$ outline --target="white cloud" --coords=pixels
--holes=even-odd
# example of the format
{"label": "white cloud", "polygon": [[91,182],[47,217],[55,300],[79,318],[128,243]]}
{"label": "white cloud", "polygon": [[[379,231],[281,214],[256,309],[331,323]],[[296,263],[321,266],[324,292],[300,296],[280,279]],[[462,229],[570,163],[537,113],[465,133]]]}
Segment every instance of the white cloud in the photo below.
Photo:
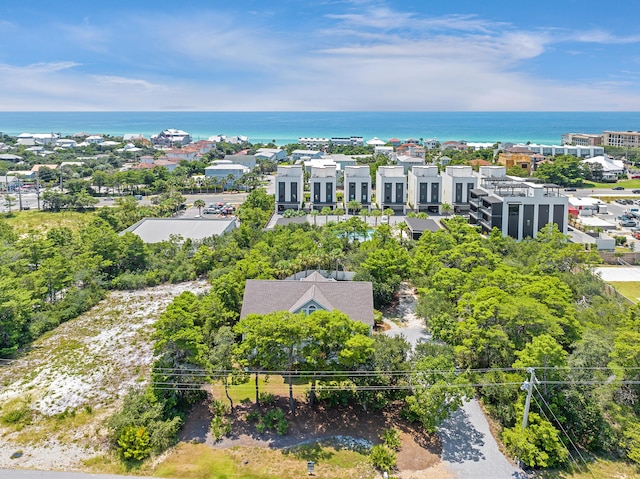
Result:
{"label": "white cloud", "polygon": [[131,87],[146,90],[166,90],[166,87],[162,85],[152,83],[145,80],[124,77],[112,75],[93,75],[93,77],[97,83],[103,86],[124,87]]}

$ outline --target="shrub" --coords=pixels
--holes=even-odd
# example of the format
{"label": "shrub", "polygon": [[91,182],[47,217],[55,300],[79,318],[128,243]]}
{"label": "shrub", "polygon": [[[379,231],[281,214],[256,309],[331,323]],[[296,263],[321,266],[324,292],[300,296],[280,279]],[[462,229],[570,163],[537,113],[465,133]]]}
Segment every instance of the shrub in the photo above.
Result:
{"label": "shrub", "polygon": [[530,413],[529,418],[529,426],[524,429],[517,425],[515,427],[504,430],[502,436],[505,445],[510,452],[517,457],[525,464],[530,467],[550,467],[561,464],[567,460],[568,456],[568,451],[561,442],[557,431],[551,423],[541,418],[538,414]]}
{"label": "shrub", "polygon": [[220,440],[231,432],[231,423],[228,419],[223,416],[214,416],[211,422],[210,428],[212,436],[215,441],[219,441]]}
{"label": "shrub", "polygon": [[274,394],[266,392],[260,392],[259,395],[259,400],[260,404],[267,406],[273,405],[275,403],[275,399],[276,399]]}
{"label": "shrub", "polygon": [[210,429],[213,438],[216,442],[220,440],[231,432],[231,421],[226,416],[229,411],[229,406],[218,400],[213,400],[210,407],[214,415],[214,416],[211,422]]}
{"label": "shrub", "polygon": [[372,447],[370,455],[370,458],[374,466],[378,469],[385,472],[390,472],[395,468],[397,459],[396,456],[396,452],[391,449],[385,445],[377,445]]}
{"label": "shrub", "polygon": [[148,432],[144,426],[137,427],[135,426],[128,426],[123,429],[117,441],[124,459],[132,459],[138,461],[140,461],[148,457],[152,450],[150,436]]}
{"label": "shrub", "polygon": [[399,431],[394,428],[390,428],[383,431],[383,433],[380,437],[383,441],[386,446],[395,451],[399,451],[401,447],[401,443]]}

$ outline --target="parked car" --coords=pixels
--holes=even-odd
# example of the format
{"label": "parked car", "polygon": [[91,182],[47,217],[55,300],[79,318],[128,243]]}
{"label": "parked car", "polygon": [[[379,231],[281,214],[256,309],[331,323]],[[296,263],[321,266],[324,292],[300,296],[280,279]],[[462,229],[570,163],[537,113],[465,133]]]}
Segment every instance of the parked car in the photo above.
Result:
{"label": "parked car", "polygon": [[574,187],[568,187],[563,190],[565,191],[576,191],[578,190]]}
{"label": "parked car", "polygon": [[632,220],[628,220],[626,221],[622,221],[620,222],[620,226],[625,227],[635,227],[637,226],[637,222]]}
{"label": "parked car", "polygon": [[621,186],[616,186],[611,188],[613,189],[611,190],[624,190],[625,188]]}

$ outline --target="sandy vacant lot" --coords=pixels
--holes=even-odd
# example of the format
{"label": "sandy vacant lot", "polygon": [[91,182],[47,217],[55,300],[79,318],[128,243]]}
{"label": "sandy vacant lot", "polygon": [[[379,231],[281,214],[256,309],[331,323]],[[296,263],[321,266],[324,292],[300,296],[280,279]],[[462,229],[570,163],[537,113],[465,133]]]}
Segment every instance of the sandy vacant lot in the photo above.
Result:
{"label": "sandy vacant lot", "polygon": [[209,285],[203,281],[164,285],[139,291],[110,293],[106,299],[78,318],[61,325],[35,342],[20,358],[0,368],[0,416],[12,411],[19,411],[28,419],[0,427],[0,467],[73,470],[82,468],[82,461],[106,452],[104,421],[114,412],[124,394],[131,386],[144,383],[148,378],[153,356],[152,326],[174,297],[185,291],[200,293],[207,291]]}

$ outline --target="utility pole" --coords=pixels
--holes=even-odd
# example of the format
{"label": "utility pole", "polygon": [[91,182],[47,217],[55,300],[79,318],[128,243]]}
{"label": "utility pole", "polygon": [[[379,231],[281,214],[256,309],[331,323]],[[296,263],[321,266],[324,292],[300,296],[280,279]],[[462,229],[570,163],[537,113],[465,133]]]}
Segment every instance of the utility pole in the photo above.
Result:
{"label": "utility pole", "polygon": [[20,178],[18,178],[18,187],[19,205],[19,211],[22,211],[23,209],[22,196],[21,191],[22,193],[22,182]]}
{"label": "utility pole", "polygon": [[528,391],[526,399],[524,412],[523,416],[522,427],[523,431],[527,426],[528,422],[528,418],[531,398],[534,386],[537,381],[535,377],[535,372],[534,368],[527,368],[527,372],[530,374],[530,378],[527,380],[525,380],[520,389]]}

